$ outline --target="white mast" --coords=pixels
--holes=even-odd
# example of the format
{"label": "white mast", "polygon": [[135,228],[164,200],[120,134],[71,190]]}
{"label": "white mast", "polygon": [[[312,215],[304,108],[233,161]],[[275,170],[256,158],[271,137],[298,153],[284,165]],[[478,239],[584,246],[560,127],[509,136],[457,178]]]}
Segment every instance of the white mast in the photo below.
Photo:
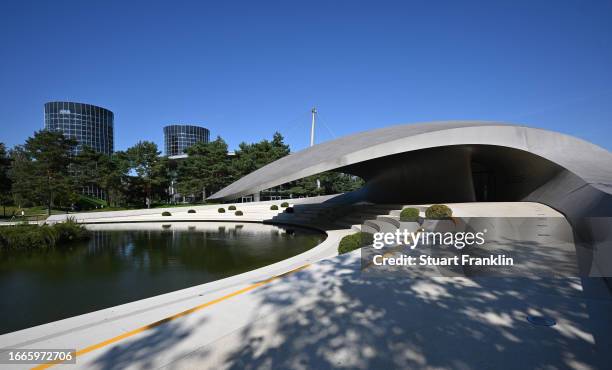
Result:
{"label": "white mast", "polygon": [[[316,107],[313,107],[311,111],[312,113],[311,131],[310,136],[310,146],[311,148],[314,144],[314,139],[315,123],[315,119],[317,112]],[[316,181],[317,185],[317,189],[321,187],[319,178]]]}
{"label": "white mast", "polygon": [[310,146],[312,147],[314,144],[314,140],[315,122],[315,117],[317,113],[316,107],[313,107],[311,111],[312,113],[312,119],[310,137]]}

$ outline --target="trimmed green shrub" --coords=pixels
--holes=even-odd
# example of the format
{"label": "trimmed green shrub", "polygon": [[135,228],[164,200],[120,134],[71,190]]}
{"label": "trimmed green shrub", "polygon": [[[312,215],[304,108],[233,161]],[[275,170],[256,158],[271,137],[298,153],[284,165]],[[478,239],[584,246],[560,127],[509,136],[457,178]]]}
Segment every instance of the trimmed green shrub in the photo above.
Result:
{"label": "trimmed green shrub", "polygon": [[218,213],[225,213],[225,209],[223,208],[218,208]]}
{"label": "trimmed green shrub", "polygon": [[431,219],[447,219],[452,217],[452,211],[448,206],[440,204],[434,204],[427,208],[425,212],[426,216],[426,218]]}
{"label": "trimmed green shrub", "polygon": [[193,209],[189,209],[187,213],[195,213],[197,212]]}
{"label": "trimmed green shrub", "polygon": [[409,222],[415,222],[418,220],[419,214],[419,210],[416,208],[406,208],[401,211],[400,216],[400,221]]}
{"label": "trimmed green shrub", "polygon": [[354,234],[348,235],[342,238],[339,244],[338,249],[338,253],[341,254],[349,252],[360,248],[364,246],[372,244],[373,240],[373,234],[364,232],[359,232]]}
{"label": "trimmed green shrub", "polygon": [[282,202],[281,205],[281,207],[285,208],[289,207],[289,203],[287,202]]}
{"label": "trimmed green shrub", "polygon": [[287,208],[286,208],[284,212],[289,213],[294,213],[294,209],[293,207],[289,207]]}
{"label": "trimmed green shrub", "polygon": [[171,216],[171,213],[167,211],[163,211],[165,212],[162,212],[162,216]]}
{"label": "trimmed green shrub", "polygon": [[243,214],[243,212],[239,210],[238,210],[233,213],[237,216],[242,216]]}
{"label": "trimmed green shrub", "polygon": [[277,205],[272,205],[270,208],[270,210],[278,210],[279,209]]}
{"label": "trimmed green shrub", "polygon": [[236,206],[234,205],[230,205],[228,208],[228,210],[236,210]]}

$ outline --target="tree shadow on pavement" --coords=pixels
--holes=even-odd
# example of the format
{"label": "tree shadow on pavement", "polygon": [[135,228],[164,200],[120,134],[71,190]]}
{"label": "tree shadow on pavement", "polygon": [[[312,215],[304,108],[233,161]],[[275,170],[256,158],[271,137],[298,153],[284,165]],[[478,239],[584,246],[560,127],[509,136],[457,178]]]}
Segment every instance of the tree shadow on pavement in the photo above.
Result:
{"label": "tree shadow on pavement", "polygon": [[[90,367],[102,370],[134,368],[137,369],[148,369],[160,367],[158,362],[157,364],[156,354],[169,350],[173,346],[177,345],[191,335],[191,326],[187,326],[179,320],[165,323],[148,330],[131,340],[116,344],[94,360]],[[207,318],[201,318],[195,326],[204,324]]]}
{"label": "tree shadow on pavement", "polygon": [[[249,319],[250,324],[201,347],[185,346],[188,337],[194,343],[209,343],[205,319],[188,322],[177,320],[159,326],[105,352],[91,364],[99,369],[154,368],[162,366],[173,369],[327,369],[335,368],[372,369],[410,368],[415,369],[605,369],[612,360],[610,348],[612,302],[607,297],[585,296],[585,288],[601,281],[575,278],[445,277],[425,278],[407,274],[378,277],[367,276],[360,271],[358,252],[314,264],[303,270],[285,276],[248,293],[250,298],[257,300],[258,308]],[[558,325],[551,327],[534,326],[526,320],[527,315],[545,315],[555,319]],[[176,354],[163,359],[155,354],[170,353],[169,348]]]}
{"label": "tree shadow on pavement", "polygon": [[[609,300],[586,299],[581,296],[581,279],[531,279],[496,277],[480,278],[445,277],[437,278],[397,277],[365,278],[358,269],[358,255],[352,254],[318,264],[259,289],[261,304],[273,306],[278,313],[262,318],[254,318],[254,322],[215,347],[233,347],[216,366],[233,369],[327,369],[331,368],[380,369],[400,368],[507,369],[605,368],[612,359],[609,349],[603,349],[595,339],[602,336],[609,338],[612,328],[609,316],[612,306]],[[526,320],[526,315],[547,315],[558,321],[555,327],[535,327]],[[206,368],[209,352],[201,353],[200,364]]]}

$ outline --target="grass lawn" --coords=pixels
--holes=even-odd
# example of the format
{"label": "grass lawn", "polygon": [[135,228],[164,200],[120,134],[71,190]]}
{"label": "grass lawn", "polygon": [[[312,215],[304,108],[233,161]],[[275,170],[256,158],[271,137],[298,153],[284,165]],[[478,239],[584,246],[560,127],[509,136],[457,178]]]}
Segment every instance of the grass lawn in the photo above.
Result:
{"label": "grass lawn", "polygon": [[[25,217],[29,220],[39,220],[46,219],[47,215],[47,211],[46,207],[42,206],[31,207],[25,208],[21,208],[14,206],[8,206],[4,207],[0,207],[0,218],[9,219],[14,215],[21,219],[21,212],[23,209]],[[54,209],[52,209],[51,214],[64,214],[65,211]]]}

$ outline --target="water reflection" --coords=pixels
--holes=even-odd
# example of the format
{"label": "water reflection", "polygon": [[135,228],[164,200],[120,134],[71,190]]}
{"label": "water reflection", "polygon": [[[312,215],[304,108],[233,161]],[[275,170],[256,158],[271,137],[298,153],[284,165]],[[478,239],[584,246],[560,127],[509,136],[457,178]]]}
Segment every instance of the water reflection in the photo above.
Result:
{"label": "water reflection", "polygon": [[4,333],[180,289],[230,276],[270,264],[304,252],[322,241],[324,237],[320,233],[300,228],[288,228],[252,223],[147,223],[88,225],[93,234],[90,241],[67,248],[44,251],[14,252],[4,252],[0,254],[0,290],[4,296],[0,303],[0,333]]}

